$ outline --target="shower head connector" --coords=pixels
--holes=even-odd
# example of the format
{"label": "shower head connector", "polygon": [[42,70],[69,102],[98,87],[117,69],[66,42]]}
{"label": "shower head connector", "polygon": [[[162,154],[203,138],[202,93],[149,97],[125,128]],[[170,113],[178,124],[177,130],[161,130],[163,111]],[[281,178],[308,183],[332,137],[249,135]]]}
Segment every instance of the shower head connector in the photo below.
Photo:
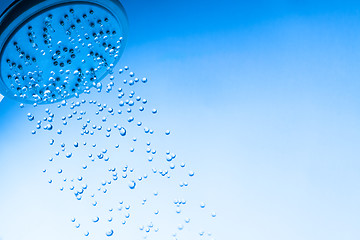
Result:
{"label": "shower head connector", "polygon": [[9,97],[24,103],[35,103],[42,104],[58,102],[78,95],[82,93],[89,93],[91,87],[97,87],[102,79],[113,72],[114,68],[121,56],[127,41],[128,22],[125,10],[118,0],[17,0],[6,9],[0,17],[0,91],[5,97]]}

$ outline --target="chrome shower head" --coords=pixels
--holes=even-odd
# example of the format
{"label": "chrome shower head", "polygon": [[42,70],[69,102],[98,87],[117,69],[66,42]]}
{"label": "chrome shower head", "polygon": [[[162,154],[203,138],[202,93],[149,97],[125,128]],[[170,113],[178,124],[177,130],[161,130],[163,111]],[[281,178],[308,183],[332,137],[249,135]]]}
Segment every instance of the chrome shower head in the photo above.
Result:
{"label": "chrome shower head", "polygon": [[53,103],[73,97],[85,92],[89,92],[91,87],[99,85],[101,80],[109,74],[111,74],[123,51],[127,41],[128,20],[124,9],[119,0],[17,0],[4,11],[0,17],[0,91],[4,96],[9,97],[24,103],[36,103],[40,104]]}

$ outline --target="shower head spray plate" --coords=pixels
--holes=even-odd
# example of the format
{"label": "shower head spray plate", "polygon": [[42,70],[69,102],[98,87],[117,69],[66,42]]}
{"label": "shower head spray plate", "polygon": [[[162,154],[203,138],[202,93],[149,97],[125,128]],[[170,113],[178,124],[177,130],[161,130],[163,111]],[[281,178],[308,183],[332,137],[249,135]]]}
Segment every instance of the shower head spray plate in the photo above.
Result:
{"label": "shower head spray plate", "polygon": [[127,32],[128,26],[126,14],[121,4],[116,0],[22,0],[14,3],[3,13],[0,19],[0,91],[4,95],[25,103],[37,103],[42,104],[58,102],[78,95],[84,92],[89,93],[91,87],[99,87],[103,78],[112,73],[113,69],[121,56],[127,41]]}

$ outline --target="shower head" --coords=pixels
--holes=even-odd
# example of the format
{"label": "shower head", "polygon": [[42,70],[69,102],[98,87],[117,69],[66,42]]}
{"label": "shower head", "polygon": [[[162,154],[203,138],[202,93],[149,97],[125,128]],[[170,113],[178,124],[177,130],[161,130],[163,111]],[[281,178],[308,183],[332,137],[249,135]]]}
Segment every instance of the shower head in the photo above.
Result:
{"label": "shower head", "polygon": [[42,104],[58,102],[78,95],[82,93],[89,93],[92,86],[99,87],[103,78],[112,73],[115,66],[119,60],[127,41],[128,20],[124,9],[119,0],[16,0],[0,15],[0,93],[4,95],[24,103],[35,103]]}

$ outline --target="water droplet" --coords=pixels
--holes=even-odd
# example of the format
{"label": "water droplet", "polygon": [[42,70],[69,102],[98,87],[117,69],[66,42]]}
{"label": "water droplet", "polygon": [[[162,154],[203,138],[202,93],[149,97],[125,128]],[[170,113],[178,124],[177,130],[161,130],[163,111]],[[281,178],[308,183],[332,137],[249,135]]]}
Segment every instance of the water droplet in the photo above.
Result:
{"label": "water droplet", "polygon": [[170,130],[166,130],[165,133],[167,135],[171,134],[170,133]]}
{"label": "water droplet", "polygon": [[214,212],[212,212],[211,215],[212,217],[216,217],[216,213]]}
{"label": "water droplet", "polygon": [[126,134],[126,129],[123,127],[121,127],[120,129],[119,127],[119,131],[121,136],[125,136]]}
{"label": "water droplet", "polygon": [[107,236],[109,237],[113,235],[114,231],[112,229],[106,232],[106,236]]}
{"label": "water droplet", "polygon": [[136,185],[135,181],[130,181],[129,183],[129,187],[130,189],[134,189]]}
{"label": "water droplet", "polygon": [[189,174],[190,177],[194,176],[194,172],[192,171],[190,171]]}
{"label": "water droplet", "polygon": [[129,117],[128,120],[128,122],[132,122],[134,119],[134,117]]}
{"label": "water droplet", "polygon": [[29,121],[33,121],[34,120],[34,116],[30,113],[27,114],[28,118]]}
{"label": "water droplet", "polygon": [[200,205],[201,208],[205,208],[205,206],[206,206],[204,202],[201,202]]}
{"label": "water droplet", "polygon": [[99,221],[99,217],[95,217],[94,219],[93,217],[93,222],[95,223]]}

